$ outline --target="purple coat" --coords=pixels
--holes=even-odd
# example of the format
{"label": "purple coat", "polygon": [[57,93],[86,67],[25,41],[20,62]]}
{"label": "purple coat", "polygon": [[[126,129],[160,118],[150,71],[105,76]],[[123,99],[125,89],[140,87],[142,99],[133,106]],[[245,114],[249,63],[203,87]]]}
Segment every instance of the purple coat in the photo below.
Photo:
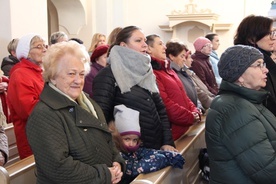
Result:
{"label": "purple coat", "polygon": [[92,98],[93,96],[92,87],[93,81],[95,77],[98,73],[100,70],[104,68],[103,66],[95,62],[92,62],[91,67],[91,69],[89,73],[85,78],[85,81],[83,91],[89,94],[89,97]]}
{"label": "purple coat", "polygon": [[192,65],[191,70],[193,70],[196,74],[207,87],[209,91],[215,95],[218,93],[218,86],[216,82],[215,76],[211,65],[209,61],[209,56],[203,54],[203,53],[196,51],[192,56],[193,61]]}

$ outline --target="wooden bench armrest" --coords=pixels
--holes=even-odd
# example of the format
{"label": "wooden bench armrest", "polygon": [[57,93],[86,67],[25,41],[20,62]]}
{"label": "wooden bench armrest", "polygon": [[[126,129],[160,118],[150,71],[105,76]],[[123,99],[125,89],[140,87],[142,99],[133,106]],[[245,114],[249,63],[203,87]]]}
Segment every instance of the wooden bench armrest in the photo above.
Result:
{"label": "wooden bench armrest", "polygon": [[12,178],[17,176],[20,172],[24,171],[28,171],[29,169],[33,169],[34,165],[35,167],[35,163],[34,156],[32,155],[15,163],[6,167],[6,169],[10,178],[12,179]]}
{"label": "wooden bench armrest", "polygon": [[3,184],[6,184],[10,182],[9,177],[9,175],[7,171],[4,167],[0,166],[0,178],[1,184],[3,181]]}

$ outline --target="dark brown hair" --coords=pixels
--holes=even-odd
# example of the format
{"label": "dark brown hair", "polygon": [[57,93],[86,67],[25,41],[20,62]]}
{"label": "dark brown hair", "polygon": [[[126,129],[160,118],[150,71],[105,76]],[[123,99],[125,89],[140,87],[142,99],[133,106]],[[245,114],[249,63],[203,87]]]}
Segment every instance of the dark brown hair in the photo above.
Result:
{"label": "dark brown hair", "polygon": [[267,17],[261,16],[250,15],[246,17],[245,17],[239,25],[237,29],[236,34],[234,37],[234,45],[240,44],[252,46],[256,47],[257,46],[256,43],[257,42],[265,36],[269,34],[270,32],[271,27],[273,23],[273,20]]}
{"label": "dark brown hair", "polygon": [[167,41],[166,48],[167,46],[166,52],[166,56],[169,58],[170,53],[171,55],[176,57],[177,56],[178,56],[184,49],[187,53],[188,49],[185,44],[182,43],[177,41],[169,41],[168,43]]}
{"label": "dark brown hair", "polygon": [[137,30],[142,30],[138,27],[134,26],[130,26],[123,28],[117,35],[115,41],[110,47],[108,51],[108,55],[107,53],[108,57],[111,50],[114,47],[112,46],[119,45],[120,45],[121,41],[122,42],[128,43],[129,39],[132,35],[133,32]]}
{"label": "dark brown hair", "polygon": [[219,35],[215,33],[209,33],[204,37],[210,40],[211,41],[213,41],[214,37]]}

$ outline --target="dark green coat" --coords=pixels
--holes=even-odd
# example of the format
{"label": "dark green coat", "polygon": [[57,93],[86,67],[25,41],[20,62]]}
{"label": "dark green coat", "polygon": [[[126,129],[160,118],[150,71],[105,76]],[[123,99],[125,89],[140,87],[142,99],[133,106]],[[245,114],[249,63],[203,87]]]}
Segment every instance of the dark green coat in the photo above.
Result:
{"label": "dark green coat", "polygon": [[100,108],[95,102],[91,100],[97,113],[99,120],[90,113],[66,97],[57,92],[46,84],[41,94],[39,102],[34,109],[28,120],[27,127],[27,132],[28,140],[34,153],[37,170],[37,183],[42,184],[62,183],[71,184],[85,184],[92,183],[98,184],[111,183],[111,175],[108,167],[112,167],[112,163],[115,161],[119,162],[124,169],[124,161],[114,146],[111,135],[109,131],[103,114]]}
{"label": "dark green coat", "polygon": [[255,183],[262,184],[276,184],[276,118],[267,108],[262,105],[263,100],[267,99],[268,92],[261,90],[259,91],[246,88],[224,81],[221,82],[219,94],[213,101],[207,115],[206,122],[206,141],[210,162],[210,184],[217,184],[221,183],[230,184],[251,184]]}

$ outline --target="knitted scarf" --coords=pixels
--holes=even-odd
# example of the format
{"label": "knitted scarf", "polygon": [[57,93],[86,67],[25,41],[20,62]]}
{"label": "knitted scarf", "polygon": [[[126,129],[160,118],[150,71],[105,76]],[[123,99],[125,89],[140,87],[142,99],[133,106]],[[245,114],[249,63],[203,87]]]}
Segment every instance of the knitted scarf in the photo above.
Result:
{"label": "knitted scarf", "polygon": [[116,81],[120,89],[122,94],[130,91],[130,88],[136,85],[148,90],[153,93],[159,92],[156,82],[156,79],[151,66],[150,61],[150,57],[128,48],[120,46],[114,46],[111,50],[109,57],[109,62]]}

